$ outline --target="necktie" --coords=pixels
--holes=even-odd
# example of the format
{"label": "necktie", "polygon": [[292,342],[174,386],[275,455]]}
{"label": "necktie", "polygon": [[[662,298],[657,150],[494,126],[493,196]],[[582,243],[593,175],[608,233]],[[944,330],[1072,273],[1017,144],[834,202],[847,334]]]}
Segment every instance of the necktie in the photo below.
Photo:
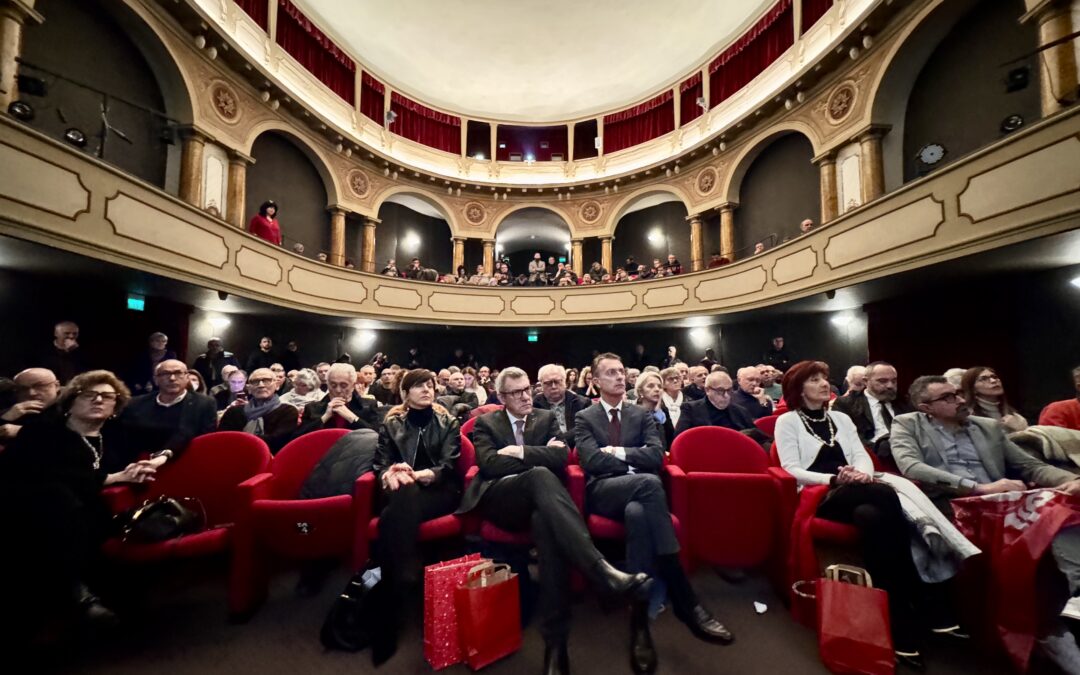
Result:
{"label": "necktie", "polygon": [[523,420],[515,420],[514,425],[515,443],[520,446],[524,446],[523,434],[524,422]]}
{"label": "necktie", "polygon": [[611,411],[611,419],[609,423],[609,445],[613,447],[617,447],[621,446],[621,424],[619,416],[619,412],[617,408],[613,408]]}
{"label": "necktie", "polygon": [[891,427],[891,424],[893,420],[893,416],[890,411],[886,403],[881,403],[881,412],[884,424],[887,430]]}

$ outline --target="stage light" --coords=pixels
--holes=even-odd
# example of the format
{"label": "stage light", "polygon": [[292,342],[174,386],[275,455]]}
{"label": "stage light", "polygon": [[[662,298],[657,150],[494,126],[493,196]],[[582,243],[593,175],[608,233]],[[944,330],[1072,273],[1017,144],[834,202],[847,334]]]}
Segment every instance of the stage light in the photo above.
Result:
{"label": "stage light", "polygon": [[360,330],[354,333],[352,341],[354,348],[359,349],[366,349],[371,347],[376,342],[377,336],[376,332],[371,330]]}
{"label": "stage light", "polygon": [[81,149],[85,147],[87,143],[86,135],[79,129],[73,127],[66,130],[63,135],[64,140],[70,144]]}
{"label": "stage light", "polygon": [[384,117],[386,125],[393,124],[396,120],[398,115],[394,110],[390,110],[386,112]]}
{"label": "stage light", "polygon": [[1074,287],[1079,288],[1080,288],[1080,276],[1078,276],[1073,278],[1070,282]]}
{"label": "stage light", "polygon": [[834,315],[830,318],[830,322],[836,326],[842,328],[844,328],[852,324],[854,317],[850,314],[844,313]]}
{"label": "stage light", "polygon": [[13,117],[23,122],[29,122],[33,120],[35,115],[33,108],[27,103],[23,101],[13,101],[8,108],[8,113]]}
{"label": "stage light", "polygon": [[481,161],[485,160],[485,154],[481,152],[477,152],[474,158],[477,160]]}
{"label": "stage light", "polygon": [[711,331],[707,328],[694,328],[689,333],[689,337],[694,346],[699,348],[703,348],[711,345],[712,341],[712,336]]}
{"label": "stage light", "polygon": [[229,326],[231,322],[231,320],[223,316],[212,316],[208,318],[208,322],[211,326],[215,333],[220,331]]}

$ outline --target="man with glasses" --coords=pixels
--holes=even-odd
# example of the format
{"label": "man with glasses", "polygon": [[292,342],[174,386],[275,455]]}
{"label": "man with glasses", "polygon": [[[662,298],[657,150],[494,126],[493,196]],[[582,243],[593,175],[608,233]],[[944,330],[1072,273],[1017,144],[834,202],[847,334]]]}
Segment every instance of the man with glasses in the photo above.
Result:
{"label": "man with glasses", "polygon": [[753,421],[747,412],[736,404],[731,403],[734,390],[731,378],[726,372],[715,372],[708,375],[704,384],[705,397],[699,400],[683,402],[679,422],[675,430],[676,436],[688,429],[703,426],[716,426],[728,428],[736,431],[755,430]]}
{"label": "man with glasses", "polygon": [[57,401],[61,388],[59,380],[51,370],[44,368],[29,368],[18,373],[13,379],[16,390],[16,403],[0,415],[0,445],[16,436],[22,425],[49,409]]}
{"label": "man with glasses", "polygon": [[322,400],[310,403],[304,408],[299,435],[326,428],[343,428],[351,430],[368,429],[378,431],[380,424],[376,411],[377,402],[373,399],[360,396],[356,391],[357,373],[354,366],[344,363],[336,363],[329,367],[327,378],[327,394]]}
{"label": "man with glasses", "polygon": [[157,365],[154,372],[154,381],[158,391],[134,397],[124,409],[118,421],[123,432],[124,449],[112,456],[116,467],[110,467],[110,471],[120,470],[135,460],[143,453],[151,453],[149,462],[156,470],[169,461],[176,461],[194,437],[215,431],[217,422],[216,405],[211,397],[188,390],[187,366],[180,360],[164,360]]}
{"label": "man with glasses", "polygon": [[226,411],[219,424],[219,431],[243,431],[263,438],[272,452],[276,454],[293,436],[298,424],[299,411],[295,407],[281,402],[276,392],[278,375],[270,369],[260,368],[253,372],[248,379],[247,384],[249,399],[244,405],[233,406]]}
{"label": "man with glasses", "polygon": [[542,410],[549,410],[555,414],[559,429],[558,438],[571,448],[575,447],[573,430],[577,413],[591,405],[590,399],[568,390],[566,384],[566,368],[557,364],[546,364],[540,368],[537,375],[541,388],[541,393],[533,398],[532,407]]}

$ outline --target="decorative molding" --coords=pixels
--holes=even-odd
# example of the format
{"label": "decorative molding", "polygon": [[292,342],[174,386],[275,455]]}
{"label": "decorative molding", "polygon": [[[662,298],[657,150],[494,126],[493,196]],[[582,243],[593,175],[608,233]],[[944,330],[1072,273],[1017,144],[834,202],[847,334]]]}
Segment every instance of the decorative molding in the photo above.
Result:
{"label": "decorative molding", "polygon": [[25,150],[0,142],[0,197],[74,221],[82,214],[90,212],[91,192],[83,183],[78,173],[41,157],[30,155]]}
{"label": "decorative molding", "polygon": [[790,254],[778,257],[772,267],[771,276],[779,286],[812,276],[817,266],[817,255],[811,247],[808,246],[800,250]]}
{"label": "decorative molding", "polygon": [[281,265],[276,258],[256,251],[242,244],[236,255],[235,265],[240,275],[244,277],[275,286],[281,282],[283,274]]}
{"label": "decorative molding", "polygon": [[1074,136],[986,171],[973,175],[968,181],[958,197],[960,215],[968,217],[975,223],[1033,204],[1049,200],[1066,194],[1080,191],[1080,138]]}
{"label": "decorative molding", "polygon": [[933,237],[945,218],[943,203],[930,195],[838,233],[830,236],[824,249],[824,260],[832,270],[891,251]]}
{"label": "decorative molding", "polygon": [[175,216],[120,190],[115,196],[106,199],[104,219],[111,224],[116,235],[139,242],[172,255],[178,255],[222,270],[229,259],[230,252],[225,238]]}
{"label": "decorative molding", "polygon": [[428,299],[428,304],[434,311],[453,314],[464,314],[497,315],[506,310],[506,302],[504,298],[498,295],[452,293],[436,291],[431,294]]}
{"label": "decorative molding", "polygon": [[642,304],[649,309],[657,309],[667,307],[681,306],[689,297],[689,290],[683,285],[679,285],[660,288],[653,288],[646,291],[642,297]]}
{"label": "decorative molding", "polygon": [[710,279],[699,282],[694,289],[694,296],[701,302],[711,302],[743,296],[762,291],[768,280],[768,276],[764,267],[759,265],[752,268],[716,279]]}
{"label": "decorative molding", "polygon": [[417,290],[387,286],[380,286],[374,291],[373,298],[376,304],[383,308],[404,309],[412,311],[417,309],[422,305],[423,301],[422,296]]}
{"label": "decorative molding", "polygon": [[346,177],[346,183],[349,187],[350,191],[358,198],[366,198],[370,192],[371,184],[366,173],[362,170],[357,168],[349,171]]}
{"label": "decorative molding", "polygon": [[616,312],[628,312],[637,305],[637,298],[633,292],[626,290],[595,293],[578,292],[573,294],[568,294],[561,299],[561,310],[567,314],[600,314]]}
{"label": "decorative molding", "polygon": [[549,315],[556,309],[556,302],[550,295],[524,295],[516,297],[510,302],[510,309],[515,313],[519,315]]}
{"label": "decorative molding", "polygon": [[[361,280],[347,280],[304,267],[292,266],[288,274],[288,282],[291,289],[296,292],[311,296],[344,303],[361,303],[365,301],[368,295],[367,287]],[[382,289],[376,289],[376,294]]]}

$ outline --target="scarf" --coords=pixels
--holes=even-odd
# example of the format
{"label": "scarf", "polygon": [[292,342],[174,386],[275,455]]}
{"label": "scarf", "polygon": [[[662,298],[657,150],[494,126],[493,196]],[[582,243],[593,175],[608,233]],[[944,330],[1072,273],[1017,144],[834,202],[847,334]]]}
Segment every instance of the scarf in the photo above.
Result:
{"label": "scarf", "polygon": [[252,398],[244,405],[244,412],[246,419],[249,423],[260,419],[281,405],[279,397],[275,394],[261,403]]}

